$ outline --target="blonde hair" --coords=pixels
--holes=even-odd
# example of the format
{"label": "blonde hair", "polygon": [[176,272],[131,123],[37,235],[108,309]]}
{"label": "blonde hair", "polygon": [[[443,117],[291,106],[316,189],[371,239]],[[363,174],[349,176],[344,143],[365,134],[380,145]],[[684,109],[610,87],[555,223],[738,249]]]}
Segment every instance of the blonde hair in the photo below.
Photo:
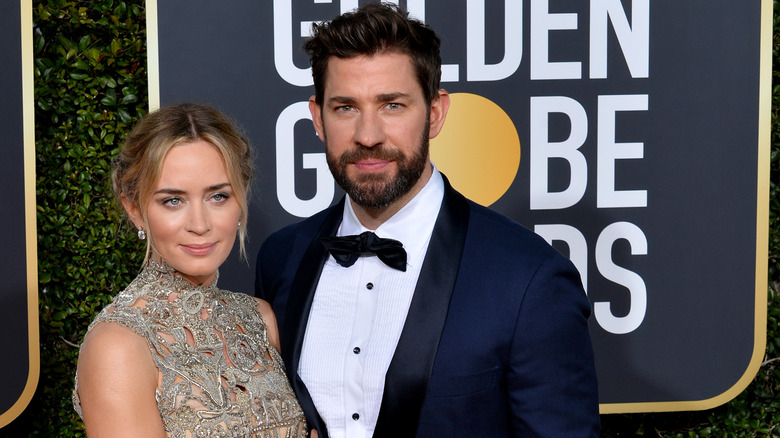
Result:
{"label": "blonde hair", "polygon": [[[252,150],[249,143],[228,117],[208,105],[192,103],[183,103],[174,106],[164,107],[147,115],[132,130],[113,161],[112,188],[120,205],[123,198],[138,208],[145,228],[149,229],[147,219],[147,205],[161,174],[163,161],[169,150],[175,146],[198,141],[205,141],[218,149],[225,162],[228,179],[232,187],[234,195],[241,209],[240,223],[238,230],[240,254],[246,260],[245,242],[251,181],[254,172]],[[149,256],[151,249],[147,239],[146,260]]]}

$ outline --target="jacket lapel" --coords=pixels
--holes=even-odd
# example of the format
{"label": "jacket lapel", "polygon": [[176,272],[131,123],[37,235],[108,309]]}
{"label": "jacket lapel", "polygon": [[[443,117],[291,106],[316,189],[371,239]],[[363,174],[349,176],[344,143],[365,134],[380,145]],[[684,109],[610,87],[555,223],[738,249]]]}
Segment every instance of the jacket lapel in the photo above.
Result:
{"label": "jacket lapel", "polygon": [[309,422],[309,427],[318,429],[320,437],[327,438],[327,432],[324,423],[315,408],[307,389],[298,375],[297,370],[300,358],[304,336],[315,291],[324,264],[328,257],[328,253],[320,241],[321,237],[335,235],[343,215],[344,197],[340,202],[327,214],[320,227],[303,255],[291,287],[291,291],[285,313],[284,327],[279,330],[286,334],[282,339],[282,350],[288,376]]}
{"label": "jacket lapel", "polygon": [[466,198],[454,190],[445,177],[445,194],[421,271],[399,342],[386,375],[383,397],[374,437],[413,437],[416,433],[420,412],[427,388],[457,275],[465,241],[469,217],[469,207]]}

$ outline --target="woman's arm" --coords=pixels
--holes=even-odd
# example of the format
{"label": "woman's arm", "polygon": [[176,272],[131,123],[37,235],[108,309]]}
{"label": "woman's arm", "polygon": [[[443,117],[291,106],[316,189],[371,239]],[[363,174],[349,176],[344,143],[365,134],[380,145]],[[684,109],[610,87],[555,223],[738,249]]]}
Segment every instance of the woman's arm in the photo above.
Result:
{"label": "woman's arm", "polygon": [[149,347],[144,339],[127,328],[114,323],[103,322],[95,326],[86,336],[79,355],[78,364],[78,393],[88,437],[93,438],[108,437],[112,438],[133,437],[162,437],[166,436],[155,398],[155,392],[158,382],[158,371],[154,363]]}

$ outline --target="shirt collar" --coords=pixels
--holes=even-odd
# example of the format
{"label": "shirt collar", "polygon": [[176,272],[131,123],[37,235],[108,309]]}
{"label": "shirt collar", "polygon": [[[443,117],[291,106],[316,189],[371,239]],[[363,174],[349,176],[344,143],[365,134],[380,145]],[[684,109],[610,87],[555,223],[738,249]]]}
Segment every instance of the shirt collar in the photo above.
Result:
{"label": "shirt collar", "polygon": [[[403,207],[374,231],[379,237],[395,239],[402,242],[407,254],[407,264],[415,266],[422,261],[440,209],[444,193],[444,185],[442,176],[434,165],[432,174],[425,186]],[[337,235],[356,235],[369,230],[360,223],[353,209],[348,194],[347,196],[343,216]]]}

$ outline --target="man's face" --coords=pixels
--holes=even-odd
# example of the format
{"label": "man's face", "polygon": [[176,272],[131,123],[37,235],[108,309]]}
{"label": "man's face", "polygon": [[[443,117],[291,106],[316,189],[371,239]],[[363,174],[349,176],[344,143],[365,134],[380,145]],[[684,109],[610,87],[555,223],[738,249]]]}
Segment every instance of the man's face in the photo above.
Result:
{"label": "man's face", "polygon": [[310,99],[310,108],[315,127],[321,139],[325,142],[327,161],[335,179],[355,203],[368,209],[384,209],[408,194],[415,195],[427,181],[432,169],[429,164],[428,141],[430,132],[433,136],[440,131],[443,120],[440,98],[432,102],[430,111],[417,81],[411,59],[408,55],[389,51],[369,57],[363,56],[343,59],[334,57],[329,59],[322,108]]}

